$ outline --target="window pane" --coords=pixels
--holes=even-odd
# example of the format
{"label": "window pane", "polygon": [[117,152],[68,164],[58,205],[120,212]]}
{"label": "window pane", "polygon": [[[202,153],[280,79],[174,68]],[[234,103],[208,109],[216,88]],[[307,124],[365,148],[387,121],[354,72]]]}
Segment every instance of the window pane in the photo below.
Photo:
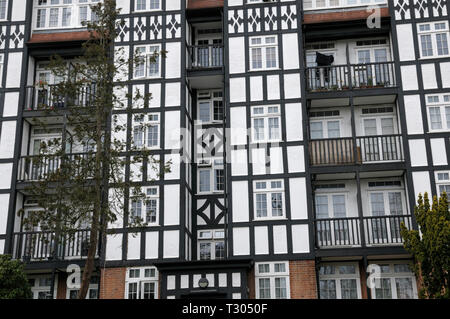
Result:
{"label": "window pane", "polygon": [[260,140],[264,140],[264,119],[260,118],[256,118],[258,119],[253,119],[254,127],[254,139],[259,141]]}
{"label": "window pane", "polygon": [[138,296],[137,291],[137,283],[129,283],[128,286],[128,299],[137,299]]}
{"label": "window pane", "polygon": [[346,210],[345,199],[345,195],[334,195],[332,196],[333,202],[333,207],[334,217],[336,217],[341,218],[346,217]]}
{"label": "window pane", "polygon": [[145,299],[155,299],[155,283],[151,282],[152,283],[145,282],[144,284],[143,282],[143,287],[142,298]]}
{"label": "window pane", "polygon": [[448,107],[445,107],[446,120],[447,128],[448,129],[450,129],[450,106],[446,106]]}
{"label": "window pane", "polygon": [[277,66],[276,49],[275,47],[270,47],[266,48],[266,67],[269,68],[274,68]]}
{"label": "window pane", "polygon": [[376,120],[374,119],[365,119],[364,122],[364,128],[365,134],[366,136],[377,135]]}
{"label": "window pane", "polygon": [[402,215],[403,213],[402,208],[401,193],[399,192],[390,192],[389,195],[389,204],[390,214],[393,215]]}
{"label": "window pane", "polygon": [[281,277],[283,278],[275,278],[275,298],[278,299],[287,299],[286,278]]}
{"label": "window pane", "polygon": [[221,242],[215,242],[215,259],[221,259],[225,257],[224,246],[224,242],[220,241]]}
{"label": "window pane", "polygon": [[150,125],[148,128],[148,138],[147,143],[149,147],[153,147],[158,146],[159,142],[159,126],[157,125]]}
{"label": "window pane", "polygon": [[223,119],[223,112],[224,114],[223,107],[223,103],[224,102],[215,100],[213,103],[214,105],[214,120],[217,121],[222,121]]}
{"label": "window pane", "polygon": [[282,193],[273,193],[271,194],[272,210],[272,216],[283,216],[282,205]]}
{"label": "window pane", "polygon": [[357,286],[356,279],[341,279],[340,283],[341,287],[341,298],[344,299],[357,299]]}
{"label": "window pane", "polygon": [[210,102],[200,102],[199,105],[199,119],[203,122],[208,122],[211,120],[210,117]]}
{"label": "window pane", "polygon": [[422,35],[420,36],[422,51],[422,55],[425,56],[432,56],[433,54],[432,44],[431,39],[431,35]]}
{"label": "window pane", "polygon": [[208,192],[211,190],[210,185],[210,171],[208,170],[201,170],[200,172],[199,170],[200,184],[200,192]]}
{"label": "window pane", "polygon": [[397,298],[400,299],[412,299],[413,297],[413,283],[411,278],[397,278],[395,279],[397,294]]}
{"label": "window pane", "polygon": [[371,202],[372,216],[385,216],[384,199],[383,193],[371,193],[370,196]]}
{"label": "window pane", "polygon": [[280,138],[279,129],[279,118],[269,118],[269,139],[278,139]]}
{"label": "window pane", "polygon": [[224,175],[224,170],[222,169],[216,169],[214,170],[215,174],[215,190],[218,191],[223,191],[224,189],[224,184],[225,180]]}
{"label": "window pane", "polygon": [[200,260],[210,260],[211,258],[211,243],[200,243]]}
{"label": "window pane", "polygon": [[260,278],[259,281],[259,298],[262,299],[269,299],[270,297],[270,279],[268,278]]}
{"label": "window pane", "polygon": [[440,107],[429,107],[430,120],[431,124],[431,129],[442,129],[442,124],[440,111]]}
{"label": "window pane", "polygon": [[267,195],[265,194],[256,194],[256,216],[259,217],[267,217]]}
{"label": "window pane", "polygon": [[147,201],[146,212],[146,222],[149,223],[154,223],[156,222],[157,206],[157,201],[156,199],[152,199]]}
{"label": "window pane", "polygon": [[381,278],[379,279],[377,279],[377,281],[379,280],[380,288],[375,288],[376,299],[392,299],[391,285],[391,281],[390,278]]}
{"label": "window pane", "polygon": [[328,212],[328,196],[324,195],[316,195],[315,198],[316,214],[316,218],[321,219],[327,218],[329,217]]}
{"label": "window pane", "polygon": [[320,280],[320,298],[323,299],[336,299],[336,284],[335,280]]}
{"label": "window pane", "polygon": [[255,69],[261,69],[262,67],[262,49],[260,48],[252,48],[252,68]]}
{"label": "window pane", "polygon": [[328,138],[339,138],[340,136],[340,125],[339,121],[329,121],[328,123],[327,121],[328,134]]}
{"label": "window pane", "polygon": [[383,118],[382,120],[381,118],[382,135],[389,135],[394,134],[394,127],[393,118]]}
{"label": "window pane", "polygon": [[446,33],[442,33],[440,34],[436,34],[436,38],[438,53],[438,55],[447,55],[449,54],[447,38],[447,34]]}
{"label": "window pane", "polygon": [[311,122],[310,125],[311,135],[311,139],[319,139],[323,138],[323,127],[322,122]]}

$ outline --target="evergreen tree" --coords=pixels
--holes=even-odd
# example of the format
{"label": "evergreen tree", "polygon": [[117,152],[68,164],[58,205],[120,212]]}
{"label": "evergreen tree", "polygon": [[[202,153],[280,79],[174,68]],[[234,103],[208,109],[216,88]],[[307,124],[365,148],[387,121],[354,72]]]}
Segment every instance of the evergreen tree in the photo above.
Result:
{"label": "evergreen tree", "polygon": [[413,255],[415,261],[414,270],[417,277],[422,286],[419,293],[420,298],[450,298],[450,291],[449,287],[450,279],[450,216],[447,195],[444,191],[439,199],[434,195],[431,207],[427,192],[423,197],[419,193],[418,204],[414,210],[415,217],[420,230],[408,230],[402,222],[401,228],[401,234],[404,240],[404,248]]}
{"label": "evergreen tree", "polygon": [[0,255],[0,299],[32,299],[32,292],[25,273],[24,272],[24,266],[22,262],[18,260],[14,260],[8,255]]}

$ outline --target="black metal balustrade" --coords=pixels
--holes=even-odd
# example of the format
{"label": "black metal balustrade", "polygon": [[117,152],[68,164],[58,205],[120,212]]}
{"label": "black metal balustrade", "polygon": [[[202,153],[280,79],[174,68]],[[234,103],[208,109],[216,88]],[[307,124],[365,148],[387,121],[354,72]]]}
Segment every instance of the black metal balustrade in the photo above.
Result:
{"label": "black metal balustrade", "polygon": [[[362,237],[366,246],[383,245],[396,244],[401,245],[403,242],[400,232],[400,226],[402,221],[409,230],[412,227],[410,215],[394,215],[388,216],[365,217],[361,218],[357,217],[317,219],[315,221],[317,247],[322,248],[355,247],[363,246]],[[361,234],[361,223],[363,226],[362,230],[364,238]]]}
{"label": "black metal balustrade", "polygon": [[188,53],[188,69],[199,69],[214,68],[218,68],[223,66],[223,44],[211,44],[209,45],[201,45],[189,46],[187,47]]}
{"label": "black metal balustrade", "polygon": [[411,229],[411,216],[407,215],[393,215],[391,216],[382,216],[364,217],[363,221],[365,236],[365,241],[367,245],[394,244],[402,244],[403,242],[401,235],[401,230],[400,226],[402,221],[408,229]]}
{"label": "black metal balustrade", "polygon": [[[374,136],[356,137],[356,146],[352,137],[344,138],[320,139],[309,141],[310,164],[314,166],[323,165],[343,165],[391,161],[404,161],[404,157],[402,139],[402,135],[397,134],[393,135],[382,135]],[[356,148],[356,156],[355,153],[355,146]]]}
{"label": "black metal balustrade", "polygon": [[358,64],[342,65],[337,65],[310,67],[306,68],[307,90],[313,92],[330,91],[354,89],[377,88],[396,87],[395,70],[394,62],[377,62],[373,63]]}
{"label": "black metal balustrade", "polygon": [[61,109],[69,107],[88,107],[92,105],[96,91],[96,85],[94,82],[93,84],[80,87],[76,90],[72,96],[63,96],[58,94],[58,89],[57,85],[45,85],[44,87],[28,86],[26,88],[24,110],[28,111],[35,110]]}
{"label": "black metal balustrade", "polygon": [[49,177],[53,173],[54,173],[61,167],[62,159],[72,162],[71,163],[70,167],[75,170],[72,174],[76,176],[80,174],[82,170],[88,169],[88,158],[94,156],[93,153],[70,153],[72,154],[58,155],[34,155],[21,157],[19,161],[17,181],[35,181],[42,180]]}
{"label": "black metal balustrade", "polygon": [[46,231],[41,231],[19,232],[13,234],[13,258],[28,261],[39,261],[56,259],[60,260],[77,259],[82,259],[86,257],[88,252],[91,230],[77,230],[72,234],[58,235],[54,232]]}

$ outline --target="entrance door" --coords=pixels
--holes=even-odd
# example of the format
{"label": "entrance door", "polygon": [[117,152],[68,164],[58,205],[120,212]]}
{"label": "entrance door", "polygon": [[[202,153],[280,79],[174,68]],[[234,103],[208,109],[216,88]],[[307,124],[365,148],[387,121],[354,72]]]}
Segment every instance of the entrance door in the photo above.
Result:
{"label": "entrance door", "polygon": [[212,39],[207,39],[197,40],[197,46],[196,55],[197,67],[207,68],[210,67],[222,67],[223,55],[222,39],[218,38],[214,38]]}
{"label": "entrance door", "polygon": [[361,148],[363,161],[377,161],[398,160],[399,158],[397,140],[396,136],[392,136],[396,133],[396,124],[393,116],[383,117],[363,118],[363,127],[364,137],[361,141]]}

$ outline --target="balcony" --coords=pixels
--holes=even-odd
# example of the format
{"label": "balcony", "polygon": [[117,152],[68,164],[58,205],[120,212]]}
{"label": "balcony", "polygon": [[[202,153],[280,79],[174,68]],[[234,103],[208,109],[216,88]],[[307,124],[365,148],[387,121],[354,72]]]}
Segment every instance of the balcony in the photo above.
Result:
{"label": "balcony", "polygon": [[321,248],[360,247],[387,245],[402,245],[403,243],[400,232],[400,224],[403,222],[408,229],[412,229],[411,219],[411,215],[393,215],[389,216],[382,216],[337,218],[315,219],[316,238],[317,246]]}
{"label": "balcony", "polygon": [[92,106],[96,92],[96,83],[90,85],[81,87],[77,89],[73,96],[61,96],[58,92],[58,85],[48,85],[44,88],[32,86],[27,86],[26,91],[24,107],[24,111],[32,111],[55,110],[64,109],[72,107],[87,107]]}
{"label": "balcony", "polygon": [[90,230],[77,230],[74,234],[61,236],[57,236],[55,232],[45,231],[19,232],[13,234],[13,258],[23,260],[27,262],[32,261],[44,261],[56,259],[59,260],[80,260],[86,258],[88,253],[90,236]]}
{"label": "balcony", "polygon": [[[21,157],[19,163],[17,180],[20,182],[25,182],[38,181],[47,178],[57,171],[61,166],[63,159],[71,162],[76,164],[75,165],[76,171],[71,173],[75,176],[83,170],[88,169],[87,161],[89,157],[93,157],[92,153],[71,153],[73,154],[57,155],[34,155]],[[76,166],[77,161],[80,165]]]}
{"label": "balcony", "polygon": [[310,164],[313,166],[328,165],[332,166],[339,165],[347,165],[371,163],[390,162],[400,162],[404,161],[402,135],[396,134],[394,135],[386,135],[372,136],[356,137],[355,140],[351,137],[311,140],[309,141]]}
{"label": "balcony", "polygon": [[187,47],[188,53],[188,69],[195,70],[207,69],[216,68],[221,68],[223,65],[223,44],[209,44],[207,45],[196,45]]}
{"label": "balcony", "polygon": [[394,69],[395,67],[394,62],[378,62],[376,63],[337,65],[310,67],[306,68],[307,91],[312,92],[323,92],[342,91],[354,89],[389,88],[397,87]]}

